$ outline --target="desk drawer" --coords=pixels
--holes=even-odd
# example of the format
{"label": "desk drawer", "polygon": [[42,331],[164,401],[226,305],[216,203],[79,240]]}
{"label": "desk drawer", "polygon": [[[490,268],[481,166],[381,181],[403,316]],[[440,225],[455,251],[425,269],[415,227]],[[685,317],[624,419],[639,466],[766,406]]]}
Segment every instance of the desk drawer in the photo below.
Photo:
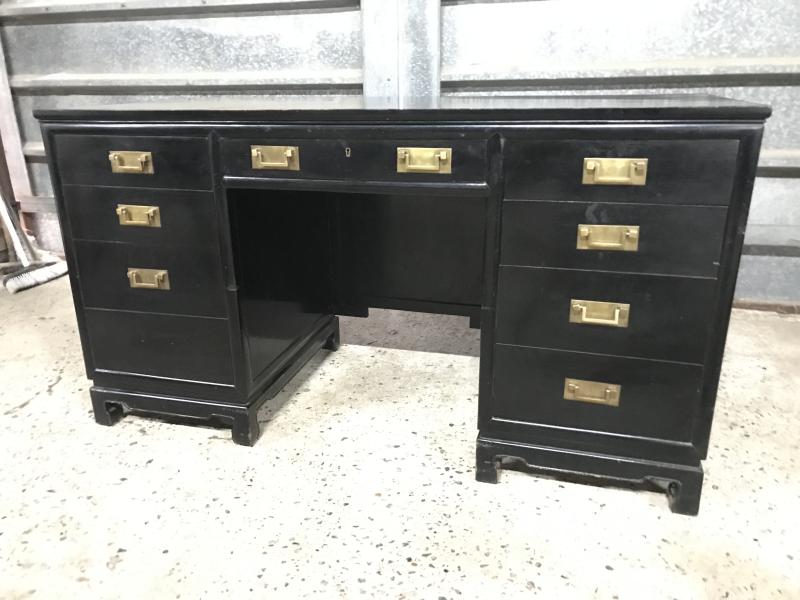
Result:
{"label": "desk drawer", "polygon": [[222,384],[234,384],[233,364],[227,320],[186,317],[87,309],[85,313],[86,327],[95,369],[113,372]]}
{"label": "desk drawer", "polygon": [[[712,320],[716,280],[535,268],[501,267],[499,277],[497,307],[497,341],[501,343],[696,363],[704,363],[709,330]],[[620,310],[623,326],[612,326],[615,316],[614,305],[628,305]],[[572,301],[580,301],[585,310],[574,310]],[[576,321],[591,320],[605,323],[571,322],[571,317]]]}
{"label": "desk drawer", "polygon": [[[216,244],[196,247],[173,246],[169,247],[151,246],[121,243],[75,241],[74,245],[83,300],[86,307],[190,315],[227,317],[225,288],[219,251]],[[166,280],[161,288],[133,287],[128,272],[130,268],[167,272]],[[152,273],[143,272],[136,280],[143,286],[153,285]]]}
{"label": "desk drawer", "polygon": [[[193,190],[210,190],[212,186],[209,143],[205,138],[151,136],[120,136],[61,134],[55,136],[55,158],[63,184],[84,184],[152,188],[171,188]],[[115,152],[132,152],[122,161],[123,172],[113,172],[109,155]],[[135,156],[149,154],[144,162],[138,163]]]}
{"label": "desk drawer", "polygon": [[[637,202],[666,204],[729,205],[736,170],[739,140],[716,139],[692,140],[567,139],[569,140],[509,141],[507,146],[506,179],[506,196],[511,199],[532,200],[607,202]],[[647,160],[645,185],[590,185],[584,183],[584,161],[588,158],[626,158]]]}
{"label": "desk drawer", "polygon": [[[216,246],[218,242],[217,220],[213,194],[208,192],[158,190],[137,188],[97,187],[68,185],[63,187],[62,194],[73,238],[81,240],[119,241],[152,245],[177,245]],[[151,215],[137,214],[149,207]],[[126,211],[120,216],[117,211],[121,208]]]}
{"label": "desk drawer", "polygon": [[[502,207],[503,215],[501,264],[516,265],[715,277],[718,271],[727,213],[727,207],[674,206],[607,203],[574,203],[535,201],[505,201]],[[620,240],[620,249],[604,249],[602,240],[595,247],[593,242],[580,243],[580,225],[606,225],[638,227],[636,250],[627,249]]]}
{"label": "desk drawer", "polygon": [[[264,137],[243,139],[224,139],[221,143],[222,162],[225,176],[269,178],[352,179],[366,181],[484,182],[486,177],[486,145],[484,140],[430,140],[298,139]],[[445,152],[441,155],[423,151],[420,157],[410,154],[408,158],[398,159],[398,150],[402,148],[438,148]],[[258,158],[253,157],[253,148],[266,148]],[[409,169],[403,173],[398,169]]]}
{"label": "desk drawer", "polygon": [[[497,345],[495,349],[492,416],[496,418],[561,427],[688,442],[691,438],[693,415],[700,403],[703,375],[703,367],[635,359]],[[617,406],[598,403],[593,398],[603,398],[597,387],[580,390],[583,381],[619,386],[617,393],[608,397],[617,402]],[[570,396],[588,400],[564,399],[566,378],[578,381],[579,389]]]}

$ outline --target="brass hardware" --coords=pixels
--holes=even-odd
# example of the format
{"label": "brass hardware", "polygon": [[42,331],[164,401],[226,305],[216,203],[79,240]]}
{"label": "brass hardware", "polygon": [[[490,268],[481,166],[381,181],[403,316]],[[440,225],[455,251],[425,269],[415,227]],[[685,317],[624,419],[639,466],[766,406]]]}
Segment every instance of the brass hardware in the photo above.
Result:
{"label": "brass hardware", "polygon": [[119,204],[115,211],[119,218],[120,225],[127,226],[138,226],[156,228],[161,228],[160,210],[158,206],[131,205]]}
{"label": "brass hardware", "polygon": [[586,324],[623,328],[627,328],[629,323],[630,308],[630,304],[580,300],[572,299],[570,305],[569,323]]}
{"label": "brass hardware", "polygon": [[154,174],[154,169],[151,152],[131,151],[110,151],[108,157],[111,164],[112,173],[129,174]]}
{"label": "brass hardware", "polygon": [[609,406],[618,407],[621,394],[621,385],[593,381],[565,378],[563,399],[568,400],[584,402]]}
{"label": "brass hardware", "polygon": [[267,169],[300,171],[299,147],[295,146],[275,146],[251,145],[251,162],[252,168],[262,170]]}
{"label": "brass hardware", "polygon": [[646,182],[648,162],[647,158],[585,158],[583,165],[583,175],[582,184],[587,185],[621,185],[644,186]]}
{"label": "brass hardware", "polygon": [[158,269],[128,268],[127,275],[131,288],[147,289],[170,290],[170,285],[168,271]]}
{"label": "brass hardware", "polygon": [[577,240],[576,249],[581,250],[600,250],[638,252],[639,238],[639,226],[625,225],[601,225],[579,224],[577,228]]}
{"label": "brass hardware", "polygon": [[452,173],[452,148],[447,148],[397,147],[397,173],[403,173],[410,172],[431,173],[448,174]]}

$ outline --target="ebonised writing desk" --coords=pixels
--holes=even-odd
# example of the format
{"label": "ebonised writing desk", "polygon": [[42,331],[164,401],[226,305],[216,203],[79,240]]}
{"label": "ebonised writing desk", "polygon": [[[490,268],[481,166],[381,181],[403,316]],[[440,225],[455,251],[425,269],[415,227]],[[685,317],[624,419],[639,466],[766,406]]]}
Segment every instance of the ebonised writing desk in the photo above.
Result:
{"label": "ebonised writing desk", "polygon": [[328,105],[157,106],[38,111],[52,175],[96,420],[108,426],[127,413],[227,424],[238,444],[252,445],[260,435],[256,413],[320,348],[337,349],[339,315],[366,316],[370,306],[468,316],[482,331],[476,478],[494,483],[500,468],[518,468],[585,480],[665,490],[675,512],[696,514],[737,270],[767,107],[707,96],[626,97],[451,98],[434,108],[399,110],[372,108],[363,100]]}

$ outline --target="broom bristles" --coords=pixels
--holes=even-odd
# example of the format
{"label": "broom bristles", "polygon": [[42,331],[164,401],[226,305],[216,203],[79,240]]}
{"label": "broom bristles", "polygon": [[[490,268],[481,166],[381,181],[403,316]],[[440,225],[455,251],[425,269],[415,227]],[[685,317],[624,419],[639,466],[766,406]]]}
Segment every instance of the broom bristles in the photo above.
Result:
{"label": "broom bristles", "polygon": [[55,279],[64,275],[67,273],[67,265],[65,261],[60,261],[52,264],[36,265],[28,267],[22,271],[6,276],[3,280],[3,284],[9,293],[13,294]]}

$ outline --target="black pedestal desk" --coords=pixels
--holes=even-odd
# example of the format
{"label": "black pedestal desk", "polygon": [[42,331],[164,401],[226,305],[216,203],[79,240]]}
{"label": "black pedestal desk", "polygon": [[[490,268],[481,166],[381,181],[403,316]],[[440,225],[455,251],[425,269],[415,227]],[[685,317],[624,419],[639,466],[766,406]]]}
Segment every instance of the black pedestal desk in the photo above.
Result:
{"label": "black pedestal desk", "polygon": [[664,490],[675,512],[696,514],[735,281],[767,107],[707,96],[620,97],[452,98],[437,107],[405,110],[370,109],[363,100],[329,106],[158,106],[39,111],[54,187],[96,421],[109,426],[128,413],[229,425],[236,443],[252,445],[261,434],[255,413],[321,348],[336,349],[339,338],[337,315],[367,316],[369,306],[462,315],[482,330],[476,478],[495,483],[500,468],[515,468],[567,478]]}

